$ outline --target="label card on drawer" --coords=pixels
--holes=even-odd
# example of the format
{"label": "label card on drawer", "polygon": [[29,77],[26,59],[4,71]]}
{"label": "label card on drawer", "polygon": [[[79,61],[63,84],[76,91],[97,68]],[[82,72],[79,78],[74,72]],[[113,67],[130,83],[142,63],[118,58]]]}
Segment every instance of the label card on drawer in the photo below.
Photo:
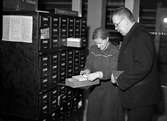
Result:
{"label": "label card on drawer", "polygon": [[2,40],[7,41],[17,42],[21,42],[32,43],[32,32],[33,24],[33,20],[32,16],[25,16],[9,15],[4,15],[3,18],[3,35]]}

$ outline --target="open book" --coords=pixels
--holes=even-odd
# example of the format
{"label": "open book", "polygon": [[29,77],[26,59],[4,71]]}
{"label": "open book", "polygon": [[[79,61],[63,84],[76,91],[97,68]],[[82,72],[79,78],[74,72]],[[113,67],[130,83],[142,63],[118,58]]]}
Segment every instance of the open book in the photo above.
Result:
{"label": "open book", "polygon": [[67,78],[65,82],[65,85],[68,86],[75,88],[84,87],[95,85],[99,84],[100,82],[99,77],[103,76],[98,74],[100,73],[98,72],[93,72],[95,73],[91,73],[86,75],[76,75],[71,77],[73,78]]}

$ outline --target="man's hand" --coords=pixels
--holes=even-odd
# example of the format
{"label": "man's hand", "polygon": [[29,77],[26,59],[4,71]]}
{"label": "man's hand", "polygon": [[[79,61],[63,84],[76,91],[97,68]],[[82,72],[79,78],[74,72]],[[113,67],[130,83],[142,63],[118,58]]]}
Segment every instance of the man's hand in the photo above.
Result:
{"label": "man's hand", "polygon": [[117,84],[117,81],[113,74],[111,76],[111,81],[113,84]]}

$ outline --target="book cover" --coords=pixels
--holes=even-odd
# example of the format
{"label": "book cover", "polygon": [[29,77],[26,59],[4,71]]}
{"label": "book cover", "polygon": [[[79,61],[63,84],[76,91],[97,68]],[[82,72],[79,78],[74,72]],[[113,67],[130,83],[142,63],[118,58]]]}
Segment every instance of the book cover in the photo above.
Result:
{"label": "book cover", "polygon": [[115,79],[116,79],[125,71],[113,71],[112,73]]}

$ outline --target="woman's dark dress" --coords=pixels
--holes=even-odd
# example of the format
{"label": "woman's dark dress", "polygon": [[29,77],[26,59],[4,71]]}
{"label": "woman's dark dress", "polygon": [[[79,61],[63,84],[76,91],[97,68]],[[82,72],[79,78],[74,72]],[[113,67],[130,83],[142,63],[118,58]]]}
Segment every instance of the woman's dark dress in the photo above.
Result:
{"label": "woman's dark dress", "polygon": [[123,115],[119,98],[118,94],[118,90],[115,86],[114,87],[110,81],[111,75],[113,70],[117,70],[117,63],[118,55],[119,51],[118,48],[110,43],[106,50],[101,50],[95,45],[90,48],[89,54],[87,60],[86,67],[84,68],[87,68],[91,70],[91,72],[102,71],[103,73],[103,79],[101,80],[101,84],[94,87],[93,88],[88,97],[87,119],[87,121],[122,121],[123,119]]}

